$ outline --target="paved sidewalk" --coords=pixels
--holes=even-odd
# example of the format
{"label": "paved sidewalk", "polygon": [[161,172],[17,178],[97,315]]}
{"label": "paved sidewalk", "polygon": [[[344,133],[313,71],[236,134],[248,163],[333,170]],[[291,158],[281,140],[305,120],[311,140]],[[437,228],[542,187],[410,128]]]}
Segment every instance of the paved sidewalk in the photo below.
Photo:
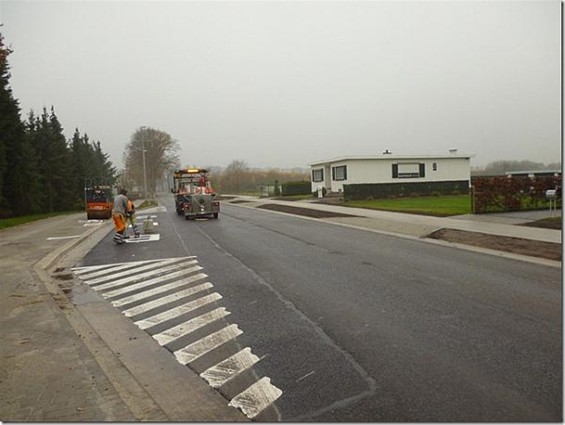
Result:
{"label": "paved sidewalk", "polygon": [[[238,411],[228,406],[226,400],[189,369],[180,365],[175,359],[153,344],[145,356],[137,356],[133,365],[122,358],[146,344],[141,334],[131,340],[122,336],[130,334],[129,323],[118,314],[112,318],[103,309],[105,303],[87,303],[92,308],[104,314],[87,318],[71,303],[59,284],[71,275],[58,273],[54,268],[65,262],[72,262],[72,255],[82,255],[80,250],[88,250],[112,229],[111,223],[106,221],[101,224],[85,223],[84,214],[73,214],[37,221],[0,232],[0,268],[2,275],[0,286],[0,327],[1,331],[0,358],[0,422],[107,422],[146,421],[159,422],[172,421],[193,422],[246,421],[245,417]],[[106,338],[97,329],[93,317],[106,320],[104,330],[113,329]],[[114,348],[119,342],[121,354]]]}

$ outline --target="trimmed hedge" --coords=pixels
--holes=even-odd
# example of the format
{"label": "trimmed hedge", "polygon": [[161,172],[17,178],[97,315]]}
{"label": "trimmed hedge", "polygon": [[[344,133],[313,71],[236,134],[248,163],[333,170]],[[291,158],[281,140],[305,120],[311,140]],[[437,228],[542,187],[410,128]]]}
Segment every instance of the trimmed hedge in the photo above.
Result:
{"label": "trimmed hedge", "polygon": [[310,181],[296,181],[294,182],[286,182],[281,185],[282,191],[282,196],[305,195],[311,194],[312,190]]}
{"label": "trimmed hedge", "polygon": [[350,200],[385,199],[402,197],[446,195],[461,194],[469,194],[469,181],[464,180],[462,181],[428,182],[412,182],[392,183],[370,184],[354,184],[344,185],[344,200]]}
{"label": "trimmed hedge", "polygon": [[561,204],[561,178],[552,176],[540,176],[533,178],[522,176],[514,176],[510,177],[504,176],[480,177],[472,177],[473,193],[473,212],[477,214],[491,212],[515,211],[537,209],[542,208],[547,202],[545,194],[547,189],[558,189],[558,204]]}

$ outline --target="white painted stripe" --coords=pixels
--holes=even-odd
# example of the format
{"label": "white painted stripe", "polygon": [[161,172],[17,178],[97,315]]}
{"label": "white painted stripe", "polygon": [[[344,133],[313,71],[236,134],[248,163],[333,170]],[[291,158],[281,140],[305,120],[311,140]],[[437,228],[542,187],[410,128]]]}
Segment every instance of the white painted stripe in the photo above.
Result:
{"label": "white painted stripe", "polygon": [[[134,302],[141,301],[145,299],[177,288],[193,282],[193,281],[203,279],[199,276],[189,278],[185,279],[168,284],[149,291],[134,295],[114,301],[112,301],[112,305],[118,307],[126,305]],[[212,283],[207,282],[194,288],[195,292],[199,292],[202,290],[208,289],[213,287]]]}
{"label": "white painted stripe", "polygon": [[53,237],[49,237],[45,239],[49,240],[57,240],[72,239],[81,237],[81,235],[75,235],[71,236],[67,236]]}
{"label": "white painted stripe", "polygon": [[139,261],[129,262],[124,262],[111,264],[88,266],[76,267],[69,269],[74,273],[80,275],[89,274],[89,277],[95,277],[99,276],[93,273],[92,273],[103,269],[107,270],[103,273],[99,273],[102,275],[112,271],[119,271],[125,268],[130,268],[135,267],[139,265],[146,264],[152,264],[160,262],[166,260],[185,260],[196,259],[196,256],[191,256],[187,257],[179,257],[167,259],[159,259]]}
{"label": "white painted stripe", "polygon": [[186,365],[190,363],[216,348],[243,333],[234,323],[197,341],[181,349],[174,352],[175,356],[180,363]]}
{"label": "white painted stripe", "polygon": [[153,338],[162,346],[174,341],[195,331],[215,321],[223,318],[230,314],[232,314],[223,307],[221,307],[180,324],[158,334],[153,335]]}
{"label": "white painted stripe", "polygon": [[144,234],[137,238],[134,238],[136,237],[125,239],[126,244],[127,243],[140,243],[154,241],[159,241],[160,239],[160,234]]}
{"label": "white painted stripe", "polygon": [[248,418],[252,419],[258,415],[263,410],[275,401],[282,395],[282,391],[270,383],[270,378],[264,377],[258,381],[247,389],[233,398],[227,405],[240,409]]}
{"label": "white painted stripe", "polygon": [[214,388],[218,388],[237,375],[247,369],[251,367],[260,360],[257,356],[251,353],[251,348],[247,347],[234,355],[201,373],[200,376],[204,379]]}
{"label": "white painted stripe", "polygon": [[[217,301],[223,297],[217,293],[213,293],[181,305],[171,309],[135,322],[134,323],[141,329],[146,329],[175,318],[211,303]],[[180,291],[170,296],[164,297],[158,300],[137,306],[122,312],[126,317],[130,317],[177,300],[182,297],[190,296],[194,291],[190,290]],[[180,295],[182,291],[186,293],[181,295]]]}
{"label": "white painted stripe", "polygon": [[[144,272],[150,270],[153,272],[165,269],[166,271],[168,268],[164,267],[171,264],[178,267],[178,264],[173,263],[179,263],[179,260],[174,259],[170,260],[171,259],[149,264],[130,270],[123,271],[118,273],[93,279],[88,279],[84,281],[89,285],[95,285],[109,281],[119,282],[119,278],[126,277],[126,279],[136,278],[138,276],[145,276],[140,272]],[[194,260],[184,263],[181,259],[180,264],[192,265],[198,262]],[[135,276],[132,276],[132,273],[135,273]],[[154,269],[159,266],[159,269]]]}
{"label": "white painted stripe", "polygon": [[[143,264],[147,264],[150,262],[144,261],[136,261],[138,262],[120,263],[109,265],[95,266],[89,267],[84,270],[73,271],[80,276],[84,280],[91,278],[94,278],[109,274],[118,272],[127,269],[131,269]],[[153,264],[158,263],[158,261],[151,261],[150,263]]]}
{"label": "white painted stripe", "polygon": [[[100,294],[105,298],[114,298],[138,291],[156,284],[164,282],[197,272],[203,268],[199,266],[195,266],[187,269],[175,272],[162,274],[152,279],[142,281],[138,283],[134,283],[138,281],[136,279],[133,284],[106,292]],[[94,289],[98,290],[109,289],[107,288],[98,289],[97,287]],[[207,275],[203,276],[207,278]]]}
{"label": "white painted stripe", "polygon": [[[109,269],[117,265],[115,264],[106,264],[104,265],[87,266],[77,267],[71,268],[70,270],[76,275],[86,274],[97,270],[105,269]],[[136,264],[134,263],[128,263],[131,264]],[[141,262],[136,262],[139,263]],[[123,264],[125,263],[120,263]]]}
{"label": "white painted stripe", "polygon": [[79,273],[84,273],[97,270],[104,268],[110,268],[118,266],[127,265],[132,265],[141,264],[149,262],[161,261],[159,260],[150,260],[148,261],[143,261],[125,262],[109,264],[95,265],[74,267],[69,270]]}

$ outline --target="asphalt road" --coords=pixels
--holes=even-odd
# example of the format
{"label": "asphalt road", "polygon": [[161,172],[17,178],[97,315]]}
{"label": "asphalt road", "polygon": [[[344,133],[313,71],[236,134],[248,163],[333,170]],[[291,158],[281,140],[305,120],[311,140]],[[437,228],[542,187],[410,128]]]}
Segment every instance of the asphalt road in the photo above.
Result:
{"label": "asphalt road", "polygon": [[[269,413],[256,419],[272,419],[272,410],[284,421],[370,421],[481,422],[485,421],[540,422],[562,421],[562,358],[561,275],[558,269],[357,230],[307,219],[223,203],[219,220],[186,221],[175,214],[171,199],[162,199],[169,211],[156,214],[160,241],[113,246],[110,233],[80,264],[91,265],[194,255],[221,297],[221,304],[231,313],[226,320],[239,326],[243,333],[237,337],[238,346],[249,347],[261,359],[252,369],[254,378],[267,377],[282,393]],[[191,366],[200,372],[211,365],[205,360]],[[228,395],[237,390],[226,385],[222,392]],[[173,351],[182,347],[182,341],[167,347]],[[254,379],[248,374],[243,379]]]}

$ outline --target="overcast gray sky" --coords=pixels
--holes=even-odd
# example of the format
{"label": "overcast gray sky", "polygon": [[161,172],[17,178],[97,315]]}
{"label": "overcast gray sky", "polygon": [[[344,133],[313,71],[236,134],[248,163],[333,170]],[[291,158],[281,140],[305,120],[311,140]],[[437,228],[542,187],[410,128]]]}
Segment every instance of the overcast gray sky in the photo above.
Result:
{"label": "overcast gray sky", "polygon": [[15,52],[10,56],[12,94],[19,100],[23,115],[53,105],[69,139],[76,128],[100,143],[116,166],[121,167],[122,151],[136,128],[144,125],[163,130],[180,142],[182,165],[225,166],[236,158],[256,167],[306,167],[309,162],[346,155],[373,155],[388,149],[396,154],[445,154],[451,148],[475,155],[471,166],[481,166],[498,159],[556,162],[561,159],[561,3],[557,1],[480,2],[382,1],[171,1],[46,1],[0,0],[0,29]]}

